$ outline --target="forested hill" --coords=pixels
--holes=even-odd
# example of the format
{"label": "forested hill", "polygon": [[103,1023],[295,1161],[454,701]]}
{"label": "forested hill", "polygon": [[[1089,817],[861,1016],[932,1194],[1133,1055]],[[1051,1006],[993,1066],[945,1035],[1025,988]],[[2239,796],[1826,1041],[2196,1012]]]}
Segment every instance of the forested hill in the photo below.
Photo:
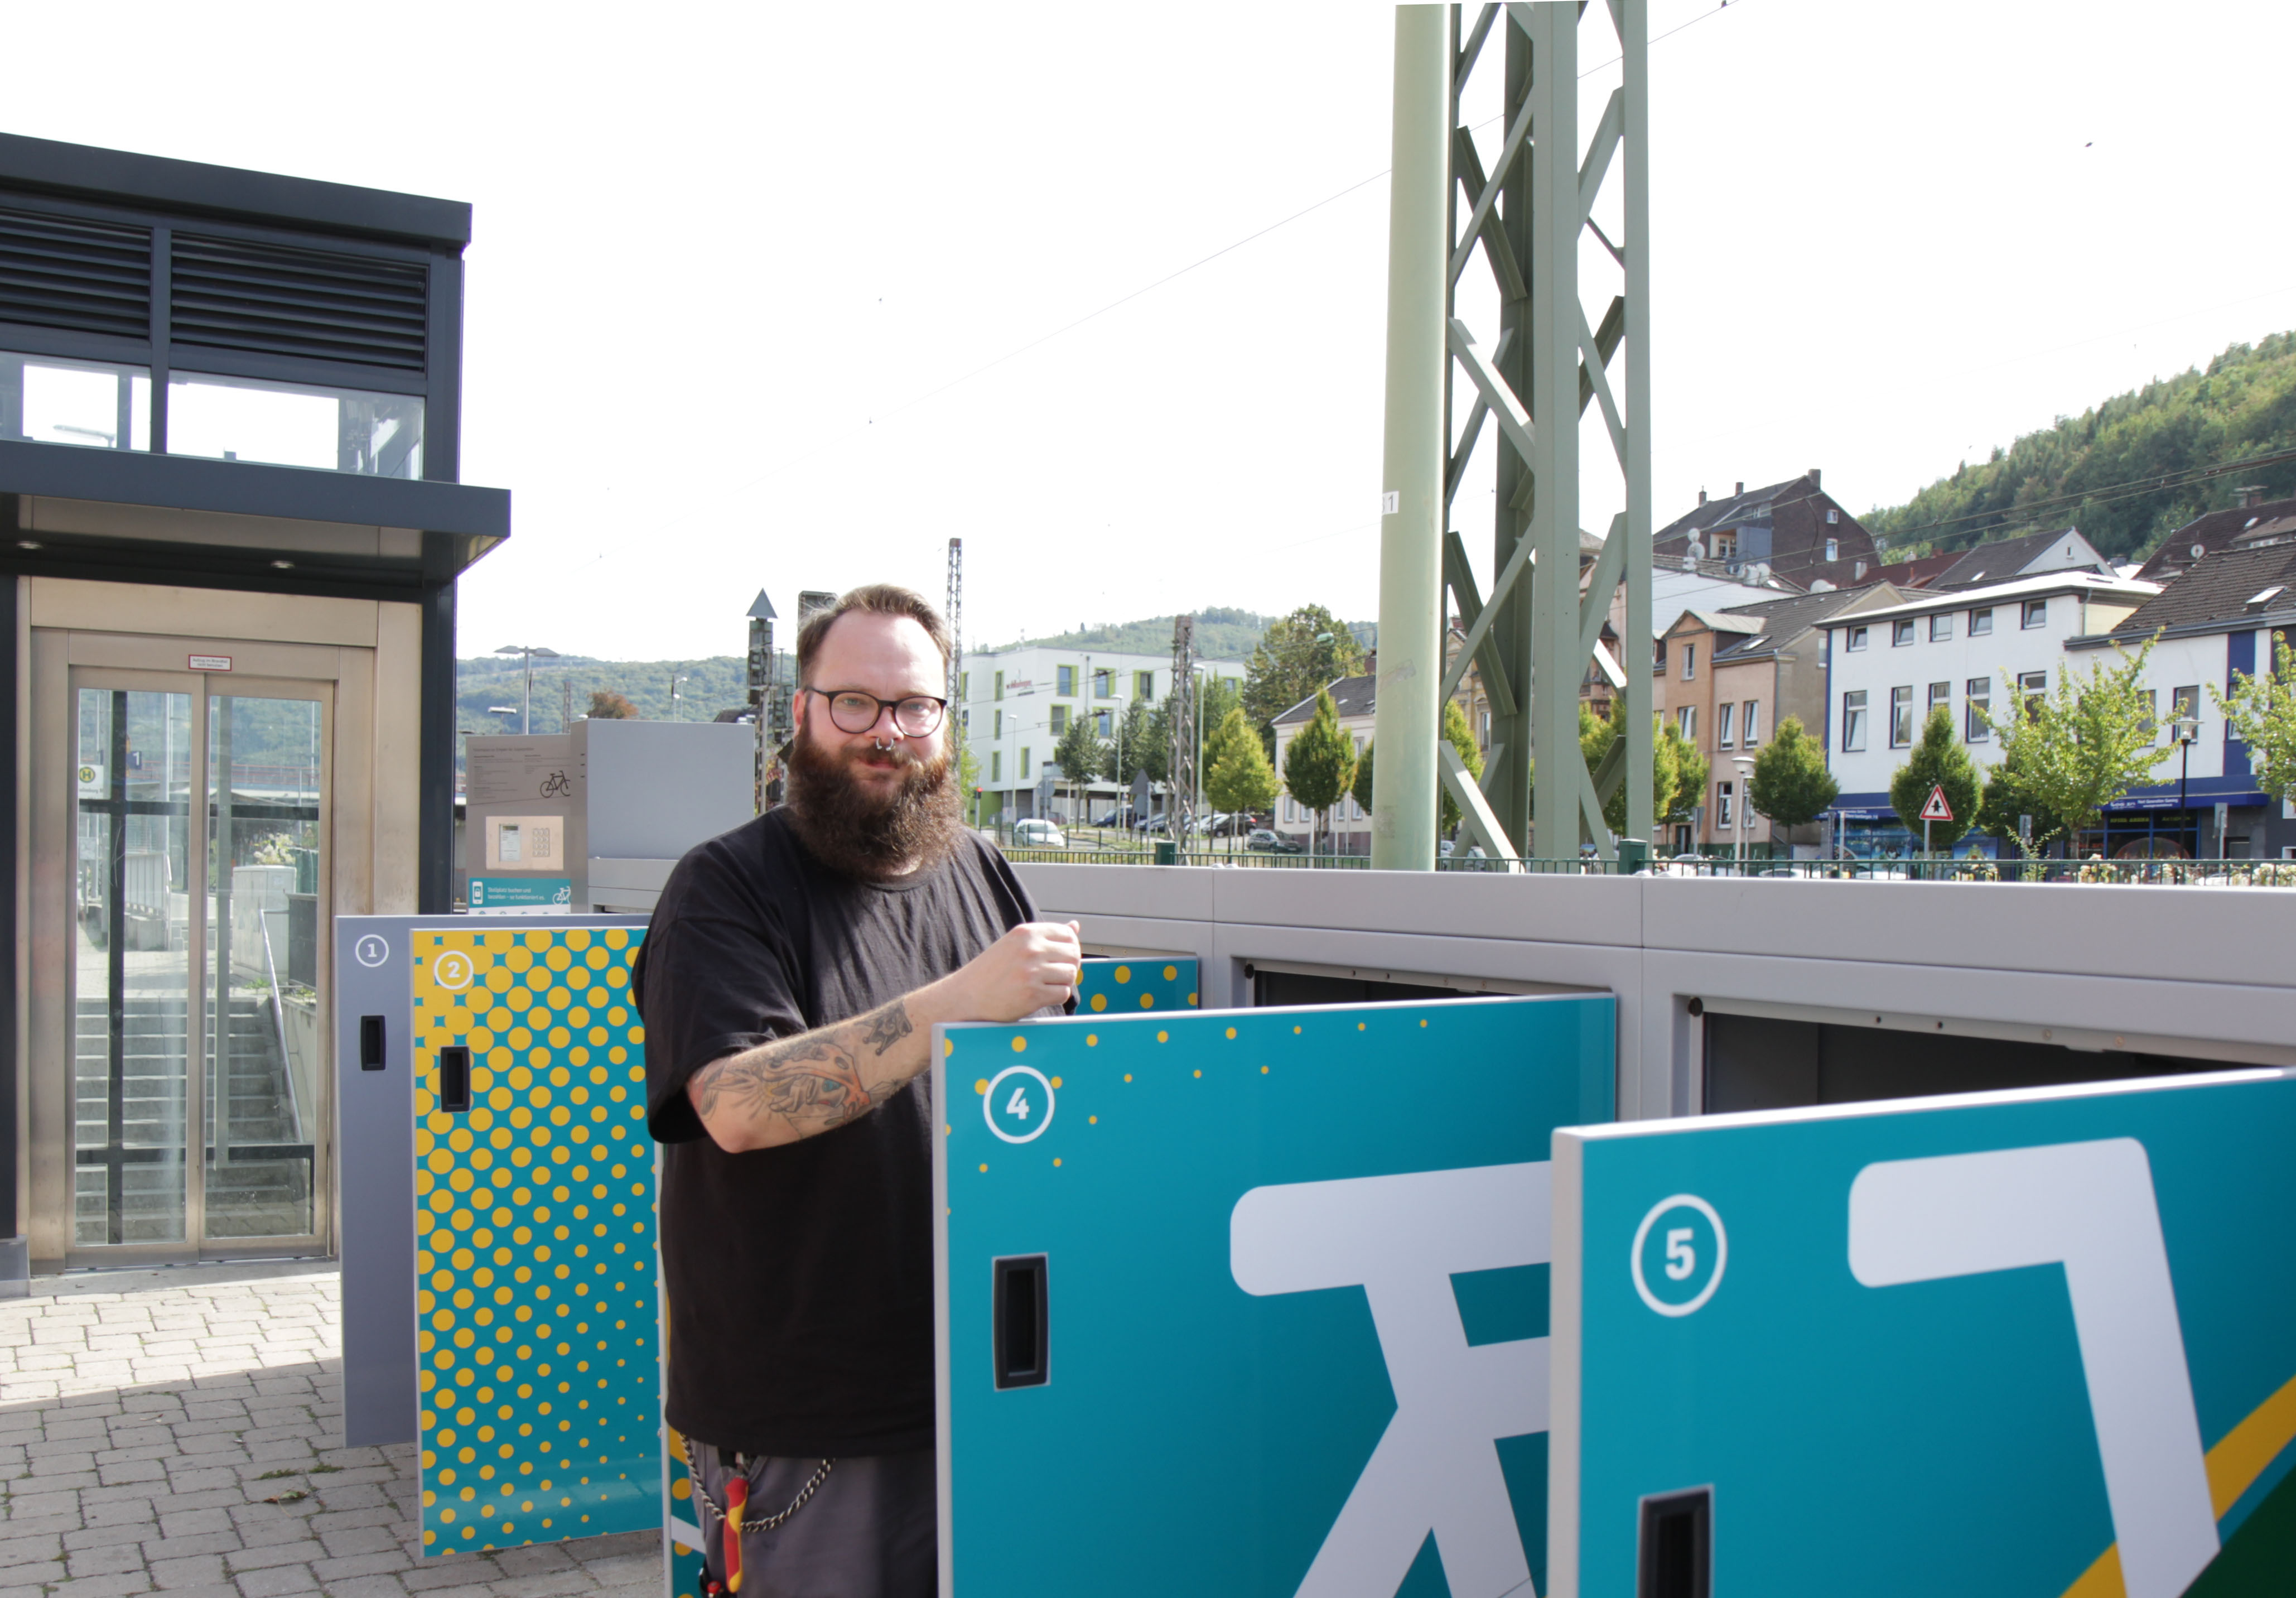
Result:
{"label": "forested hill", "polygon": [[1965,547],[2013,533],[2076,525],[2105,554],[2123,560],[2147,554],[2171,531],[2202,513],[2234,505],[2237,487],[2259,484],[2268,498],[2296,495],[2296,333],[2226,349],[2206,366],[2111,399],[2077,417],[2065,417],[1922,490],[1906,504],[1866,513],[1861,519],[1893,560]]}
{"label": "forested hill", "polygon": [[[1026,645],[1069,648],[1098,647],[1123,653],[1168,655],[1172,647],[1173,615],[1166,615],[1120,623],[1103,623],[1052,635],[1027,638]],[[1246,659],[1275,618],[1231,607],[1209,607],[1196,612],[1195,647],[1198,656],[1218,659]],[[1018,640],[986,647],[999,649],[1021,647]],[[984,647],[968,642],[968,649]]]}

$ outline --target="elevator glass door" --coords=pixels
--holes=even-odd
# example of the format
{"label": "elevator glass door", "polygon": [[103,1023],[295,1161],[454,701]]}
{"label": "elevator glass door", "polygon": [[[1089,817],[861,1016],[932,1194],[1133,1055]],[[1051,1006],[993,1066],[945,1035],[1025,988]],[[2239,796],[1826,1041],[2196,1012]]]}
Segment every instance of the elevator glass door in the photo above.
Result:
{"label": "elevator glass door", "polygon": [[328,946],[326,807],[328,704],[325,687],[78,670],[73,672],[77,802],[72,995],[74,1256],[291,1254],[319,1250],[326,1230],[329,1072],[320,951]]}
{"label": "elevator glass door", "polygon": [[193,694],[80,686],[76,696],[76,837],[72,1028],[75,1247],[182,1244],[190,1235],[184,1176],[189,1129],[193,999],[189,943],[176,930],[179,906],[188,906],[194,861]]}

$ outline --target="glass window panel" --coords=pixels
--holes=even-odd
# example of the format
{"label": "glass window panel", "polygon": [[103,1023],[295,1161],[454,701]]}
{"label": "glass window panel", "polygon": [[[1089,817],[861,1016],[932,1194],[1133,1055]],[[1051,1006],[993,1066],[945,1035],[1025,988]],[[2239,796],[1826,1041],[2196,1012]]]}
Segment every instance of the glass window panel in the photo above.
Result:
{"label": "glass window panel", "polygon": [[1912,741],[1913,729],[1912,691],[1910,685],[1891,689],[1890,741],[1893,747],[1909,746]]}
{"label": "glass window panel", "polygon": [[206,1234],[210,1239],[291,1236],[313,1231],[313,1187],[321,1080],[316,976],[320,867],[321,705],[314,701],[217,696],[209,702],[208,781],[210,833],[205,984],[209,1047],[206,1076]]}
{"label": "glass window panel", "polygon": [[148,450],[150,444],[151,385],[145,367],[62,359],[0,351],[0,438],[91,448]]}
{"label": "glass window panel", "polygon": [[1972,744],[1986,742],[1989,739],[1989,713],[1990,678],[1985,677],[1967,680],[1965,687],[1966,700],[1965,740]]}
{"label": "glass window panel", "polygon": [[75,866],[73,1123],[76,1247],[182,1242],[186,1226],[184,1180],[190,1018],[188,894],[192,701],[187,695],[84,688],[78,695],[76,861]]}
{"label": "glass window panel", "polygon": [[1969,632],[1972,637],[1989,635],[1993,630],[1993,610],[1989,607],[1972,610],[1970,614]]}
{"label": "glass window panel", "polygon": [[316,387],[209,375],[177,373],[169,378],[168,449],[170,453],[411,479],[422,477],[424,402],[418,397]]}
{"label": "glass window panel", "polygon": [[1843,752],[1862,752],[1866,746],[1866,721],[1867,712],[1867,690],[1853,690],[1843,693],[1842,746]]}

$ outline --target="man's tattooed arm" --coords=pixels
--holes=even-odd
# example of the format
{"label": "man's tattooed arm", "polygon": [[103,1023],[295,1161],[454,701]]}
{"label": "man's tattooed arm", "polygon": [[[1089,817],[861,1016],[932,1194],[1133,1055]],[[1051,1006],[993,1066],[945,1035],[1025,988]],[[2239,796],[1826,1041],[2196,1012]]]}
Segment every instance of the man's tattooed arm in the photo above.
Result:
{"label": "man's tattooed arm", "polygon": [[893,1096],[920,1071],[927,1060],[904,1001],[896,1001],[862,1017],[787,1039],[777,1040],[713,1062],[696,1074],[688,1089],[690,1100],[713,1138],[731,1152],[789,1143],[846,1124]]}

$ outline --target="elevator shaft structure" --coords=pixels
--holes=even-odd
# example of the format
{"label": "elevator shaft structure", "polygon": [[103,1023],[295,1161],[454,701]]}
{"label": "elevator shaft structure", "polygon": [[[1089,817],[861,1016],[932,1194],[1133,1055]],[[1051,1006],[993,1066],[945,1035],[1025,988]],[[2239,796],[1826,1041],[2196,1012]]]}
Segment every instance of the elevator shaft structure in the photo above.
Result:
{"label": "elevator shaft structure", "polygon": [[[1469,28],[1459,7],[1398,6],[1382,555],[1380,673],[1373,850],[1374,866],[1425,869],[1433,863],[1434,783],[1460,806],[1466,839],[1501,858],[1575,855],[1583,839],[1607,860],[1615,854],[1603,805],[1624,787],[1627,835],[1642,836],[1653,823],[1647,227],[1647,0],[1541,2],[1481,6]],[[1486,589],[1451,514],[1478,443],[1495,430],[1495,528]],[[1621,506],[1599,538],[1581,531],[1579,422],[1596,405],[1619,477],[1608,501]],[[1472,667],[1489,705],[1484,770],[1479,782],[1439,736],[1441,709]],[[1596,771],[1587,770],[1577,737],[1579,691],[1597,672],[1625,707],[1623,732]],[[1583,144],[1578,130],[1580,29],[1596,30],[1588,54],[1603,71],[1613,37],[1620,78]],[[1503,93],[1490,161],[1458,111],[1471,79],[1496,67]],[[1496,292],[1498,324],[1479,336],[1461,311],[1461,278],[1479,257]],[[1430,342],[1441,379],[1441,424],[1431,454],[1425,415]],[[1426,129],[1431,99],[1445,107],[1447,148],[1431,152]],[[1439,228],[1444,267],[1431,284],[1423,268],[1429,228]],[[1589,318],[1582,292],[1612,288],[1600,320]],[[1429,647],[1429,572],[1439,572]],[[1616,652],[1602,637],[1617,605]],[[1451,647],[1447,619],[1455,612],[1464,636]],[[1595,268],[1581,283],[1582,243]],[[1616,168],[1615,213],[1604,193]]]}

